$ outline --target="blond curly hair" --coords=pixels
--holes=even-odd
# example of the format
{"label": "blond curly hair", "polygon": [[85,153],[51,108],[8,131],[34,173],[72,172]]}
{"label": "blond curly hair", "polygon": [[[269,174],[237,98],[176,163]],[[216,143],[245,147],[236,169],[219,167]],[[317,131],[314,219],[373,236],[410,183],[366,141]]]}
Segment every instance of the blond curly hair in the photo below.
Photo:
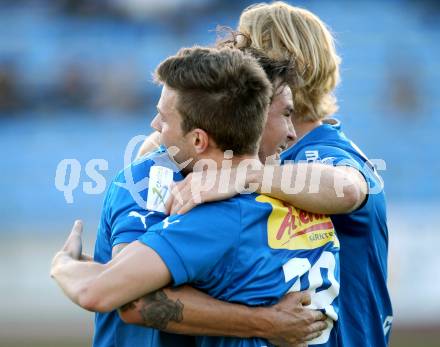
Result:
{"label": "blond curly hair", "polygon": [[291,87],[294,96],[295,118],[300,121],[318,121],[335,113],[338,108],[336,99],[333,93],[340,80],[339,66],[342,60],[336,52],[334,39],[328,27],[315,15],[307,10],[278,1],[270,4],[264,3],[253,5],[244,10],[241,15],[237,31],[241,34],[237,41],[237,46],[241,48],[248,46],[263,50],[269,57],[275,60],[293,59],[300,72],[301,83]]}

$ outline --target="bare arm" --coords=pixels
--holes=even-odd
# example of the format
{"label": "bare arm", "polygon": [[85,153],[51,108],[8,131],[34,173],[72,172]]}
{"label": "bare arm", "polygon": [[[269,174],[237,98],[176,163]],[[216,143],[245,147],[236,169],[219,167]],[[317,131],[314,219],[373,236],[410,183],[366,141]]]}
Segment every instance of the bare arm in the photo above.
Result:
{"label": "bare arm", "polygon": [[53,259],[51,271],[51,275],[69,298],[78,305],[90,311],[108,312],[118,308],[128,302],[168,285],[171,280],[171,276],[165,264],[155,251],[139,242],[134,242],[126,247],[123,251],[110,262],[106,264],[101,264],[90,261],[79,261],[81,254],[81,242],[82,224],[76,222],[64,247]]}
{"label": "bare arm", "polygon": [[[221,170],[209,172],[204,179],[203,184],[194,174],[190,174],[182,181],[177,183],[173,189],[171,197],[167,202],[167,209],[170,214],[185,213],[200,203],[227,199],[243,192],[246,186],[255,191],[266,194],[287,202],[294,206],[313,213],[330,214],[348,213],[358,208],[366,200],[367,184],[362,174],[357,170],[351,167],[326,165],[319,163],[300,163],[271,166],[261,166],[253,170],[247,170],[231,169],[229,175],[229,181],[219,178],[224,176]],[[236,184],[241,181],[245,184]],[[226,186],[222,186],[226,182]]]}
{"label": "bare arm", "polygon": [[[51,275],[55,280],[69,299],[76,304],[86,309],[91,309],[82,305],[84,295],[86,294],[86,290],[91,284],[95,278],[105,271],[105,265],[89,261],[83,262],[73,259],[70,255],[65,252],[58,252],[55,256],[52,262]],[[80,276],[74,276],[78,274]]]}
{"label": "bare arm", "polygon": [[158,255],[150,248],[138,242],[114,248],[114,251],[124,248],[109,264],[101,264],[90,261],[81,261],[81,242],[82,224],[76,222],[68,239],[62,250],[54,257],[51,270],[51,275],[71,300],[85,309],[96,312],[109,312],[121,306],[120,314],[124,321],[165,330],[176,333],[249,337],[253,336],[266,338],[275,344],[292,345],[315,338],[326,328],[325,317],[321,312],[309,310],[303,306],[310,304],[310,296],[304,293],[293,293],[288,295],[277,305],[265,308],[252,308],[241,305],[228,303],[214,299],[199,291],[187,286],[176,290],[169,288],[160,290],[171,281],[169,272]]}
{"label": "bare arm", "polygon": [[[334,166],[317,163],[301,163],[297,164],[288,164],[281,166],[275,166],[272,180],[268,180],[269,190],[264,179],[264,170],[260,170],[247,174],[247,184],[258,183],[259,191],[266,194],[289,203],[294,206],[310,212],[328,214],[348,213],[358,208],[366,198],[367,186],[365,179],[359,171],[351,167],[345,166]],[[293,190],[289,191],[290,186]]]}
{"label": "bare arm", "polygon": [[[326,328],[326,323],[322,321],[326,317],[322,313],[310,310],[304,307],[310,299],[307,293],[292,293],[278,305],[265,308],[253,308],[242,305],[229,303],[215,299],[204,293],[189,286],[183,286],[178,288],[167,287],[153,292],[122,306],[118,311],[121,318],[124,322],[154,328],[172,333],[177,333],[189,335],[252,337],[259,337],[271,340],[275,345],[294,344],[312,339],[320,335],[321,331]],[[113,247],[112,254],[114,259],[128,244],[122,243]]]}
{"label": "bare arm", "polygon": [[253,308],[242,305],[219,301],[189,286],[184,286],[176,289],[168,288],[160,290],[142,297],[120,308],[120,317],[127,323],[136,324],[151,327],[169,332],[193,335],[215,336],[258,337],[265,338],[277,345],[291,345],[312,339],[320,335],[320,331],[326,327],[326,323],[321,320],[326,318],[321,312],[309,310],[303,306],[309,303],[310,297],[304,293],[292,293],[285,297],[279,304],[269,307],[259,307]]}
{"label": "bare arm", "polygon": [[137,157],[138,158],[155,150],[159,147],[160,143],[159,138],[160,140],[160,133],[156,131],[155,131],[147,137],[138,152]]}

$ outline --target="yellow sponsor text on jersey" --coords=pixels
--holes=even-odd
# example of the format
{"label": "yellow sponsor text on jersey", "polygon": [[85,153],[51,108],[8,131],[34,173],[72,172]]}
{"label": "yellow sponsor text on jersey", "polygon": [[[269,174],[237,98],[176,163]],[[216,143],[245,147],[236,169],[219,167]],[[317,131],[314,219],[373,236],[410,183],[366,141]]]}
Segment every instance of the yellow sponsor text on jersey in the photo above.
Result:
{"label": "yellow sponsor text on jersey", "polygon": [[271,248],[276,249],[287,249],[291,250],[310,249],[314,249],[323,246],[328,243],[333,242],[335,247],[339,247],[339,242],[335,232],[333,224],[331,220],[327,215],[311,213],[294,207],[282,201],[263,195],[259,195],[255,200],[262,203],[269,203],[272,207],[272,211],[268,219],[268,243]]}

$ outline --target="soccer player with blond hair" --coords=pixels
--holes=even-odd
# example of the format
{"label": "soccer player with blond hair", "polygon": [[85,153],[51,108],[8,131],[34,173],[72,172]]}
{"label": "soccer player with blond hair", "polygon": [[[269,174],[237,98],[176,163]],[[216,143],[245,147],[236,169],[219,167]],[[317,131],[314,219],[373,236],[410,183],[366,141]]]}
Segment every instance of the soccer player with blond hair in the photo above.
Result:
{"label": "soccer player with blond hair", "polygon": [[[340,298],[341,302],[339,326],[339,341],[341,346],[369,346],[380,347],[388,344],[392,318],[392,309],[387,287],[387,260],[388,238],[385,197],[383,190],[383,181],[364,154],[340,129],[340,123],[330,118],[338,109],[337,101],[333,93],[340,79],[339,67],[341,60],[336,51],[333,37],[328,27],[315,15],[307,10],[289,5],[283,2],[277,2],[270,4],[261,4],[249,7],[241,15],[238,29],[243,35],[238,45],[248,45],[262,50],[273,59],[290,59],[295,61],[301,73],[302,85],[293,87],[294,110],[292,119],[299,141],[282,155],[283,160],[318,162],[339,168],[341,164],[353,175],[362,176],[352,182],[368,184],[369,194],[363,195],[363,201],[354,208],[333,215],[332,219],[341,243],[341,285]],[[274,192],[274,196],[315,212],[328,212],[320,210],[318,206],[303,206],[293,197]]]}

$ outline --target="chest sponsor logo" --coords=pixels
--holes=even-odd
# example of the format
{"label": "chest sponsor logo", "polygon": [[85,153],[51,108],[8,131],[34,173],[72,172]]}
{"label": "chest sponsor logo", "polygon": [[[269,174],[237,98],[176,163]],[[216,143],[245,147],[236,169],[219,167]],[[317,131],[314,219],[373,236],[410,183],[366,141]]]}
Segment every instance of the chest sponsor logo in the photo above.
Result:
{"label": "chest sponsor logo", "polygon": [[329,243],[333,242],[336,247],[339,247],[339,241],[336,235],[332,221],[327,215],[310,213],[292,206],[279,200],[268,197],[269,196],[259,195],[256,200],[263,203],[269,203],[272,207],[272,211],[269,216],[267,224],[268,236],[268,244],[273,249],[286,249],[290,250],[313,249],[323,246]]}

